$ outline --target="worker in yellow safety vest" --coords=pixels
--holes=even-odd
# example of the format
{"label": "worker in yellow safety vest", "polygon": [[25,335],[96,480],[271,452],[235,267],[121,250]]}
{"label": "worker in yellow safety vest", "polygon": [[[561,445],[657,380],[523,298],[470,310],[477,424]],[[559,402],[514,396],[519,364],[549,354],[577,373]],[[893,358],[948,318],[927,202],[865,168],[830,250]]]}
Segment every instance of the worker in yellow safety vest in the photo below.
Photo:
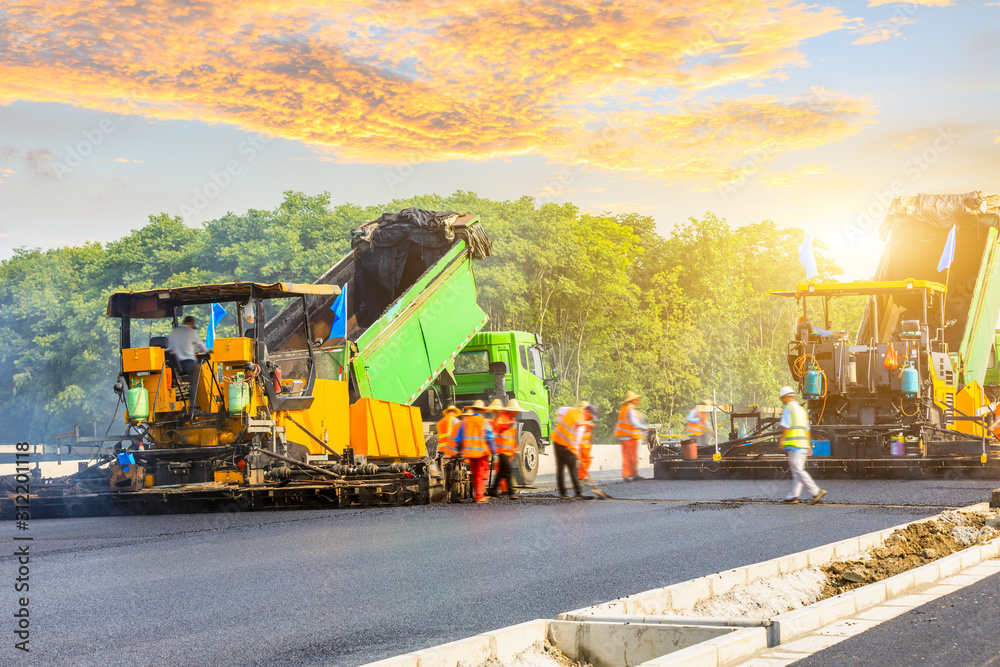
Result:
{"label": "worker in yellow safety vest", "polygon": [[638,474],[638,445],[648,427],[644,417],[637,408],[642,397],[634,392],[628,390],[623,404],[620,409],[614,435],[620,441],[622,456],[622,474],[624,481],[630,481],[642,479]]}
{"label": "worker in yellow safety vest", "polygon": [[581,445],[584,439],[587,428],[592,425],[597,415],[597,408],[588,403],[585,409],[573,407],[567,408],[562,408],[558,411],[559,419],[555,428],[552,433],[552,440],[556,445],[555,449],[557,484],[560,498],[569,498],[563,479],[563,470],[567,470],[577,498],[589,499],[593,497],[582,493],[578,472],[578,463]]}
{"label": "worker in yellow safety vest", "polygon": [[795,399],[795,391],[787,385],[780,390],[779,397],[784,406],[780,423],[782,430],[781,446],[786,452],[793,479],[793,486],[791,494],[785,498],[783,502],[793,504],[798,503],[800,494],[804,486],[811,496],[810,504],[817,504],[828,492],[819,488],[805,469],[807,459],[811,451],[810,425],[807,412]]}
{"label": "worker in yellow safety vest", "polygon": [[437,422],[438,443],[437,452],[446,485],[450,488],[450,482],[454,476],[454,467],[456,463],[457,450],[456,450],[453,437],[459,423],[458,417],[463,411],[454,405],[450,405],[443,410],[443,418]]}
{"label": "worker in yellow safety vest", "polygon": [[516,419],[518,414],[525,411],[519,404],[516,399],[511,399],[505,407],[499,399],[495,399],[488,408],[495,414],[492,424],[496,440],[497,468],[492,484],[487,494],[491,496],[499,496],[502,481],[506,486],[505,496],[516,497],[513,478],[513,463],[518,452],[518,429]]}
{"label": "worker in yellow safety vest", "polygon": [[457,454],[465,459],[469,465],[475,503],[484,503],[488,501],[485,494],[489,471],[490,456],[495,452],[495,442],[493,430],[485,415],[487,409],[483,401],[478,400],[464,412],[463,418],[453,437]]}

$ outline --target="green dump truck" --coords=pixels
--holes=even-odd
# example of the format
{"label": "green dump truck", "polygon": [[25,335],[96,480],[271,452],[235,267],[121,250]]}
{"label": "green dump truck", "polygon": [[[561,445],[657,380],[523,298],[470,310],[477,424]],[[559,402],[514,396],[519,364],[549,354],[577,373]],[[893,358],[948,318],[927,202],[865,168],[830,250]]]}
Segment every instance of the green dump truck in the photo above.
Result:
{"label": "green dump truck", "polygon": [[[476,301],[475,262],[489,256],[492,245],[477,216],[407,209],[397,214],[384,215],[353,230],[352,250],[315,282],[339,286],[346,295],[341,308],[345,328],[333,331],[336,297],[314,298],[306,304],[318,377],[349,380],[350,399],[371,398],[421,407],[429,453],[436,451],[436,423],[447,404],[468,405],[474,401],[516,398],[527,410],[518,419],[520,451],[516,468],[521,484],[532,484],[538,471],[538,457],[548,445],[550,429],[549,395],[556,379],[547,349],[537,335],[523,332],[481,332],[489,318]],[[276,315],[266,324],[265,339],[270,350],[304,349],[304,331],[293,323],[301,320],[302,304],[297,302]]]}
{"label": "green dump truck", "polygon": [[523,484],[531,484],[537,475],[539,455],[548,444],[551,426],[550,417],[550,394],[556,379],[550,347],[543,344],[538,335],[524,332],[479,332],[455,359],[452,371],[456,381],[453,390],[456,404],[467,404],[477,399],[490,400],[496,396],[515,397],[526,411],[519,416],[519,449],[518,466],[514,469]]}

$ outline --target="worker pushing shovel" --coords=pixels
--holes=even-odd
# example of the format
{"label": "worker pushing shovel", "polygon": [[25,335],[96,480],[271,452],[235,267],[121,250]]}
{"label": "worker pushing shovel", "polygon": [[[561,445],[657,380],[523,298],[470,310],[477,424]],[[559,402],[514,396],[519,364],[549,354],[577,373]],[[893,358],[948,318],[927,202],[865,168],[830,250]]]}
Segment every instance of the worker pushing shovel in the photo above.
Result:
{"label": "worker pushing shovel", "polygon": [[578,465],[580,450],[580,444],[583,439],[587,423],[592,424],[597,415],[597,408],[588,403],[585,408],[573,407],[561,408],[557,411],[558,422],[552,434],[552,440],[555,445],[556,469],[556,478],[559,497],[566,499],[570,498],[566,491],[563,476],[564,469],[568,472],[576,497],[583,499],[589,499],[594,497],[582,493],[578,471]]}
{"label": "worker pushing shovel", "polygon": [[[582,430],[580,445],[580,451],[578,467],[578,477],[581,481],[589,481],[592,491],[597,498],[602,499],[610,499],[611,496],[597,487],[593,478],[589,472],[589,468],[593,460],[592,453],[592,446],[594,426],[595,422],[591,419],[580,423],[577,428]],[[586,401],[582,401],[579,408],[585,411],[589,416],[590,412],[587,408],[591,405]]]}

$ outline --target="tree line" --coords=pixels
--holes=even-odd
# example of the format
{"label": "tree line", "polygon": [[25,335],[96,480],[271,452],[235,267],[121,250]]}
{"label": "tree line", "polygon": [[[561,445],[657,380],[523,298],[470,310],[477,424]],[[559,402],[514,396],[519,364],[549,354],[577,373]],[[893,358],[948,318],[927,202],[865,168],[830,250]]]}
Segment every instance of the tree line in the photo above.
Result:
{"label": "tree line", "polygon": [[[460,191],[449,196],[427,195],[366,207],[350,204],[331,206],[329,194],[309,195],[290,191],[274,210],[229,214],[194,228],[167,214],[151,216],[147,225],[116,241],[48,250],[21,248],[0,265],[0,382],[10,390],[0,395],[0,425],[7,441],[52,442],[56,433],[96,422],[102,434],[112,417],[117,399],[111,389],[120,365],[118,321],[104,315],[111,292],[239,280],[312,282],[350,249],[350,229],[385,212],[411,207],[479,214],[493,241],[494,254],[476,265],[479,303],[489,313],[491,330],[515,329],[538,333],[553,346],[558,381],[554,403],[561,406],[587,399],[601,409],[598,441],[609,439],[622,397],[629,388],[645,396],[641,406],[650,421],[678,430],[687,411],[700,399],[715,396],[720,403],[773,405],[777,388],[790,381],[784,350],[794,321],[793,300],[768,296],[767,289],[792,286],[806,278],[797,253],[805,232],[766,221],[734,227],[711,213],[677,224],[665,235],[658,233],[652,217],[632,213],[589,215],[570,204],[538,204],[530,197],[498,202]],[[817,258],[822,280],[840,274],[839,268],[818,249]],[[841,313],[848,325],[858,309],[852,306]]]}

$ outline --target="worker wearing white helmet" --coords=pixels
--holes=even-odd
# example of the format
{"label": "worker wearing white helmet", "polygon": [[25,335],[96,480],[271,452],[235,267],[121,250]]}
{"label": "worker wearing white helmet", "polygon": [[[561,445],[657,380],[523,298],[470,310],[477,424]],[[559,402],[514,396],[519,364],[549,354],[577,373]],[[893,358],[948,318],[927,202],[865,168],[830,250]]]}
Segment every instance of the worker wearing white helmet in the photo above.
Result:
{"label": "worker wearing white helmet", "polygon": [[810,504],[816,504],[826,495],[826,491],[819,488],[805,469],[808,457],[811,452],[811,443],[809,421],[807,412],[795,399],[795,392],[791,387],[785,386],[779,391],[779,397],[784,406],[781,419],[782,435],[781,446],[786,452],[793,478],[793,486],[791,494],[785,498],[783,502],[793,504],[799,502],[799,496],[804,486],[811,496]]}

